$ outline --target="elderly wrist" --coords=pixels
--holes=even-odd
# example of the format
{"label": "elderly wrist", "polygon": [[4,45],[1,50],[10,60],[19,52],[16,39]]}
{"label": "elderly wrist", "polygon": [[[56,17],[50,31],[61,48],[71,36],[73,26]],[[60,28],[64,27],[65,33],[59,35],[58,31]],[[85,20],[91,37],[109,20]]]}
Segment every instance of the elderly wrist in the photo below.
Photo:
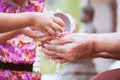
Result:
{"label": "elderly wrist", "polygon": [[103,39],[105,38],[101,37],[101,34],[93,34],[92,37],[93,35],[93,40],[94,48],[94,52],[95,54],[99,53],[104,52],[102,49],[101,42],[102,44],[102,39]]}
{"label": "elderly wrist", "polygon": [[96,55],[97,53],[101,53],[100,52],[97,47],[98,42],[97,39],[98,35],[96,34],[90,34],[90,38],[92,42],[92,49],[93,55]]}

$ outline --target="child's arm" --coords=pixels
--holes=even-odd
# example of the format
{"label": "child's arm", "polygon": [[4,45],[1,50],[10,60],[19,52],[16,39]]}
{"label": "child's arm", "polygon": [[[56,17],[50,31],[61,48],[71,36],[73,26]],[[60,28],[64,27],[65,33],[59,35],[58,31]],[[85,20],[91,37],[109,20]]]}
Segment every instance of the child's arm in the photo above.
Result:
{"label": "child's arm", "polygon": [[26,13],[18,13],[14,14],[6,13],[0,13],[0,33],[4,32],[8,32],[9,31],[18,29],[30,26],[33,26],[33,28],[44,33],[48,33],[47,34],[52,36],[56,36],[56,32],[62,32],[63,30],[64,22],[60,19],[54,17],[49,13],[45,12],[47,13],[28,12]]}
{"label": "child's arm", "polygon": [[44,42],[52,38],[50,38],[50,37],[45,34],[41,33],[39,33],[36,31],[31,30],[29,27],[27,28],[21,29],[10,31],[5,33],[1,33],[0,36],[0,43],[3,43],[7,41],[7,40],[12,38],[16,35],[20,33],[21,33],[32,38],[36,40],[40,40],[40,41]]}
{"label": "child's arm", "polygon": [[7,32],[5,33],[1,33],[0,36],[0,43],[2,43],[7,42],[5,41],[13,37],[17,34],[18,34],[18,30],[14,30],[14,31]]}
{"label": "child's arm", "polygon": [[31,22],[30,15],[27,14],[29,13],[22,13],[18,14],[20,13],[14,14],[4,13],[0,13],[0,33],[4,32],[8,32],[9,31],[18,29],[23,28],[29,26],[31,26]]}

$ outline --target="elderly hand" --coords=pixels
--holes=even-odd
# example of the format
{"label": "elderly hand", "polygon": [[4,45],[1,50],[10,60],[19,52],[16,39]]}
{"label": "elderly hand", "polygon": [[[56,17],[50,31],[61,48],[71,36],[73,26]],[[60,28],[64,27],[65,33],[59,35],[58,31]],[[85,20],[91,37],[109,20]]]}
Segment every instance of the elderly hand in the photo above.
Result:
{"label": "elderly hand", "polygon": [[58,39],[52,40],[50,44],[45,44],[43,50],[44,53],[48,56],[54,60],[56,60],[60,63],[67,62],[73,62],[83,58],[86,58],[92,56],[94,53],[93,49],[94,45],[92,44],[94,44],[92,39],[93,39],[91,34],[82,33],[84,34],[78,33],[72,33],[74,34],[70,34]]}

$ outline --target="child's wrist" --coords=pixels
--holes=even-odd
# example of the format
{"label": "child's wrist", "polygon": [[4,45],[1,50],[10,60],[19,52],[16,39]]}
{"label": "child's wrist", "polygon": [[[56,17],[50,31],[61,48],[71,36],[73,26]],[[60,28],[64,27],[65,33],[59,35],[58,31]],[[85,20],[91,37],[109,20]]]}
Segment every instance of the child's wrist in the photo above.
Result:
{"label": "child's wrist", "polygon": [[35,22],[35,14],[34,13],[36,12],[27,12],[23,14],[26,15],[27,21],[26,22],[27,26],[34,26]]}
{"label": "child's wrist", "polygon": [[32,13],[29,13],[28,18],[29,16],[28,20],[29,26],[34,26],[35,21],[34,18],[34,12],[30,12]]}
{"label": "child's wrist", "polygon": [[32,18],[33,12],[24,12],[26,13],[21,13],[18,15],[16,16],[19,16],[22,21],[20,22],[22,22],[21,26],[23,23],[24,26],[20,28],[24,28],[28,26],[33,26],[33,16]]}
{"label": "child's wrist", "polygon": [[42,13],[33,12],[32,11],[29,15],[30,26],[33,26],[33,28],[36,22],[36,18],[39,16],[36,16],[41,14]]}

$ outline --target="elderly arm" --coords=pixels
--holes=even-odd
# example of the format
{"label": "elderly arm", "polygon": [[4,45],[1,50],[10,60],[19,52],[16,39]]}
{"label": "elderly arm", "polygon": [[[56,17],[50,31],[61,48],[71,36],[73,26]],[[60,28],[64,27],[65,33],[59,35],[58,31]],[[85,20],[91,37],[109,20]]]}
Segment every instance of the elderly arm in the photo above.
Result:
{"label": "elderly arm", "polygon": [[[112,58],[118,59],[119,57],[119,56],[117,57],[118,54],[116,53],[120,53],[120,33],[115,33],[99,34],[90,34],[82,33],[84,34],[79,33],[75,33],[73,34],[67,35],[62,38],[58,39],[52,41],[51,44],[45,44],[43,50],[45,54],[46,52],[46,54],[51,56],[55,56],[56,57],[52,57],[56,59],[57,56],[60,60],[64,60],[62,61],[58,61],[61,62],[67,62],[65,61],[71,62],[79,60],[85,58],[92,58],[96,55],[97,57]],[[98,54],[100,53],[103,52],[110,53],[108,54]]]}
{"label": "elderly arm", "polygon": [[94,49],[95,54],[96,53],[105,52],[113,54],[120,53],[120,33],[109,33],[105,34],[93,34],[93,38],[94,46],[93,44],[94,48],[93,46]]}
{"label": "elderly arm", "polygon": [[105,52],[100,52],[102,53],[99,53],[93,56],[93,58],[102,58],[111,59],[115,59],[120,60],[120,53],[117,53],[113,54]]}
{"label": "elderly arm", "polygon": [[3,43],[7,40],[13,37],[17,34],[18,34],[18,30],[14,30],[14,31],[7,32],[5,33],[1,33],[0,36],[0,43]]}

